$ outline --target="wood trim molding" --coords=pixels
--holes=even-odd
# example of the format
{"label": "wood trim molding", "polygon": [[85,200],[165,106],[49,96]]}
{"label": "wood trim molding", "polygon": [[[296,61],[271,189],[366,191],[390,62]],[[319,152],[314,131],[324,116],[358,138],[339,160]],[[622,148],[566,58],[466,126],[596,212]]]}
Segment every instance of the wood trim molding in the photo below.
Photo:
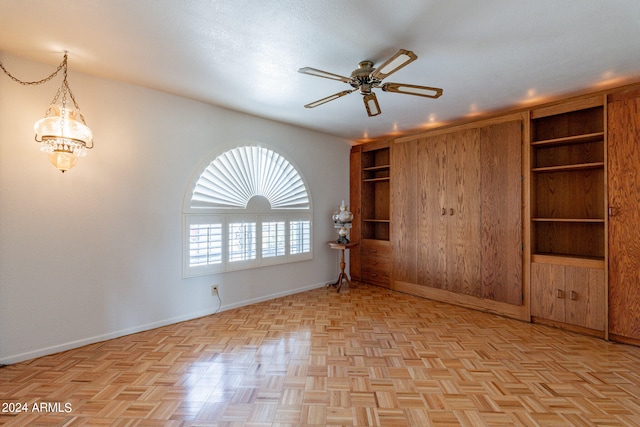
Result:
{"label": "wood trim molding", "polygon": [[509,114],[509,113],[494,117],[481,119],[465,122],[458,122],[447,125],[429,130],[425,130],[421,132],[397,138],[392,141],[396,143],[400,143],[414,140],[418,138],[435,136],[443,134],[447,134],[456,131],[460,131],[470,129],[475,129],[511,121],[521,120],[524,121],[526,117],[523,112],[516,112]]}
{"label": "wood trim molding", "polygon": [[604,331],[600,331],[579,326],[547,319],[538,317],[532,316],[532,323],[544,325],[569,331],[591,336],[602,339],[606,339]]}
{"label": "wood trim molding", "polygon": [[640,340],[633,338],[623,336],[609,333],[609,340],[621,343],[635,346],[640,347]]}
{"label": "wood trim molding", "polygon": [[603,95],[597,95],[591,97],[581,98],[571,101],[563,101],[531,110],[531,119],[533,119],[555,115],[578,110],[602,106],[605,102]]}
{"label": "wood trim molding", "polygon": [[640,88],[629,88],[631,89],[623,90],[618,92],[612,93],[608,95],[607,100],[609,102],[623,101],[633,99],[640,97]]}
{"label": "wood trim molding", "polygon": [[391,289],[401,292],[419,296],[437,301],[481,311],[500,315],[528,322],[530,321],[529,312],[529,307],[524,305],[516,305],[480,298],[439,289],[395,280],[392,285]]}

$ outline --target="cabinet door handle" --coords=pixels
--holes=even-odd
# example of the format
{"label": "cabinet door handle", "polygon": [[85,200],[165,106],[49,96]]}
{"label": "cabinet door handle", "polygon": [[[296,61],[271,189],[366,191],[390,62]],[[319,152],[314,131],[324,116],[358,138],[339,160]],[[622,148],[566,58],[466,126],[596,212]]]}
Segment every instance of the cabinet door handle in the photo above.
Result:
{"label": "cabinet door handle", "polygon": [[570,291],[570,299],[573,300],[578,300],[578,296],[577,292],[574,291]]}
{"label": "cabinet door handle", "polygon": [[449,213],[451,216],[454,215],[454,210],[452,207],[449,211]]}
{"label": "cabinet door handle", "polygon": [[444,215],[442,216],[446,215],[446,209],[444,208],[442,208],[441,215]]}
{"label": "cabinet door handle", "polygon": [[564,297],[564,291],[560,289],[557,289],[556,294],[558,299],[563,299]]}
{"label": "cabinet door handle", "polygon": [[610,217],[614,217],[618,215],[619,213],[619,208],[617,207],[609,207],[608,209],[609,215]]}

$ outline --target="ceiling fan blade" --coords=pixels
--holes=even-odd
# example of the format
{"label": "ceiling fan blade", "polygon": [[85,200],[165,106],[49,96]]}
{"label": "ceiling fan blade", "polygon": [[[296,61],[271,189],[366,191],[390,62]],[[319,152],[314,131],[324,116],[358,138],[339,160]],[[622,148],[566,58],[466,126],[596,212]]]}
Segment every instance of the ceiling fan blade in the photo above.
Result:
{"label": "ceiling fan blade", "polygon": [[394,92],[399,93],[426,97],[431,98],[437,98],[441,96],[443,92],[443,89],[439,88],[430,87],[415,85],[395,83],[386,83],[381,86],[383,91],[388,92]]}
{"label": "ceiling fan blade", "polygon": [[355,89],[351,90],[347,90],[331,95],[327,97],[308,104],[304,105],[305,108],[313,108],[341,97],[351,93],[355,91]]}
{"label": "ceiling fan blade", "polygon": [[335,74],[309,67],[299,68],[298,72],[314,76],[326,78],[341,81],[346,83],[350,83],[351,79],[347,77]]}
{"label": "ceiling fan blade", "polygon": [[372,72],[371,77],[375,79],[381,80],[412,62],[417,59],[417,55],[411,51],[400,49],[398,52],[377,68]]}
{"label": "ceiling fan blade", "polygon": [[363,99],[368,115],[371,117],[379,115],[381,112],[375,93],[371,92],[371,93],[364,95]]}

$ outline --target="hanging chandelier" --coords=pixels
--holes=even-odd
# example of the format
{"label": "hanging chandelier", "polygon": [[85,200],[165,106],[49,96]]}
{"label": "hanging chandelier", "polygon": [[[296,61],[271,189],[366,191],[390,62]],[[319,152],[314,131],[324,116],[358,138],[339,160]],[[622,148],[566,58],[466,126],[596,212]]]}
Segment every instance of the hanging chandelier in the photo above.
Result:
{"label": "hanging chandelier", "polygon": [[67,52],[65,52],[63,60],[53,74],[41,80],[32,82],[25,82],[16,78],[8,72],[0,61],[0,68],[13,80],[22,85],[38,85],[48,82],[63,71],[63,81],[45,113],[45,117],[37,121],[34,125],[35,139],[40,145],[40,150],[49,153],[49,161],[59,170],[64,173],[75,165],[78,157],[82,157],[87,154],[87,150],[93,148],[93,132],[88,128],[75,98],[69,86],[67,78]]}

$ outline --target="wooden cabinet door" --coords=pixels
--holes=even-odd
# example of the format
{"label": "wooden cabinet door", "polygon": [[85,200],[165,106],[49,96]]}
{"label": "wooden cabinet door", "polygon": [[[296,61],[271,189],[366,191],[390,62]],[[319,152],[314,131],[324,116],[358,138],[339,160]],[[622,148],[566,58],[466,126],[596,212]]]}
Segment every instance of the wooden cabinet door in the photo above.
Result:
{"label": "wooden cabinet door", "polygon": [[392,256],[393,280],[411,283],[417,283],[417,267],[418,193],[417,152],[418,140],[392,144],[391,149],[391,167],[392,179],[391,210],[393,229],[391,234],[393,247]]}
{"label": "wooden cabinet door", "polygon": [[418,253],[417,268],[418,284],[441,289],[447,289],[447,213],[446,209],[447,165],[447,135],[439,135],[420,140],[418,147],[418,219],[417,235],[418,243],[417,249]]}
{"label": "wooden cabinet door", "polygon": [[599,269],[566,265],[539,263],[531,264],[531,315],[542,319],[546,319],[600,331],[604,331],[605,325],[605,279],[604,270]]}
{"label": "wooden cabinet door", "polygon": [[393,279],[407,284],[415,284],[481,298],[522,305],[522,208],[521,119],[478,128],[464,129],[410,139],[404,139],[392,145],[392,213]]}
{"label": "wooden cabinet door", "polygon": [[417,150],[418,166],[418,248],[417,275],[419,284],[463,294],[479,296],[481,292],[480,265],[480,199],[479,132],[474,129],[429,137],[419,141]]}
{"label": "wooden cabinet door", "polygon": [[468,295],[481,296],[481,261],[480,254],[481,242],[480,165],[479,129],[472,129],[453,133],[447,135],[447,149],[445,201],[447,236],[446,262],[447,274],[447,290]]}
{"label": "wooden cabinet door", "polygon": [[608,254],[609,266],[609,334],[640,340],[640,117],[640,91],[609,95],[607,111],[608,147],[608,200],[610,212],[608,223],[609,227],[609,250]]}
{"label": "wooden cabinet door", "polygon": [[523,251],[522,228],[522,121],[516,120],[485,127],[481,129],[480,151],[481,155],[481,168],[482,254],[482,297],[521,306],[523,301],[522,280],[522,259]]}
{"label": "wooden cabinet door", "polygon": [[565,322],[571,324],[600,331],[604,331],[605,325],[605,277],[604,270],[572,266],[565,266]]}
{"label": "wooden cabinet door", "polygon": [[417,195],[418,199],[416,236],[417,240],[417,284],[443,289],[446,285],[446,236],[444,235],[445,223],[440,217],[440,208],[443,203],[444,176],[446,157],[446,145],[444,136],[440,135],[419,140],[417,147]]}
{"label": "wooden cabinet door", "polygon": [[531,314],[532,316],[559,322],[565,322],[565,305],[564,301],[565,293],[565,267],[561,265],[538,263],[531,263]]}

